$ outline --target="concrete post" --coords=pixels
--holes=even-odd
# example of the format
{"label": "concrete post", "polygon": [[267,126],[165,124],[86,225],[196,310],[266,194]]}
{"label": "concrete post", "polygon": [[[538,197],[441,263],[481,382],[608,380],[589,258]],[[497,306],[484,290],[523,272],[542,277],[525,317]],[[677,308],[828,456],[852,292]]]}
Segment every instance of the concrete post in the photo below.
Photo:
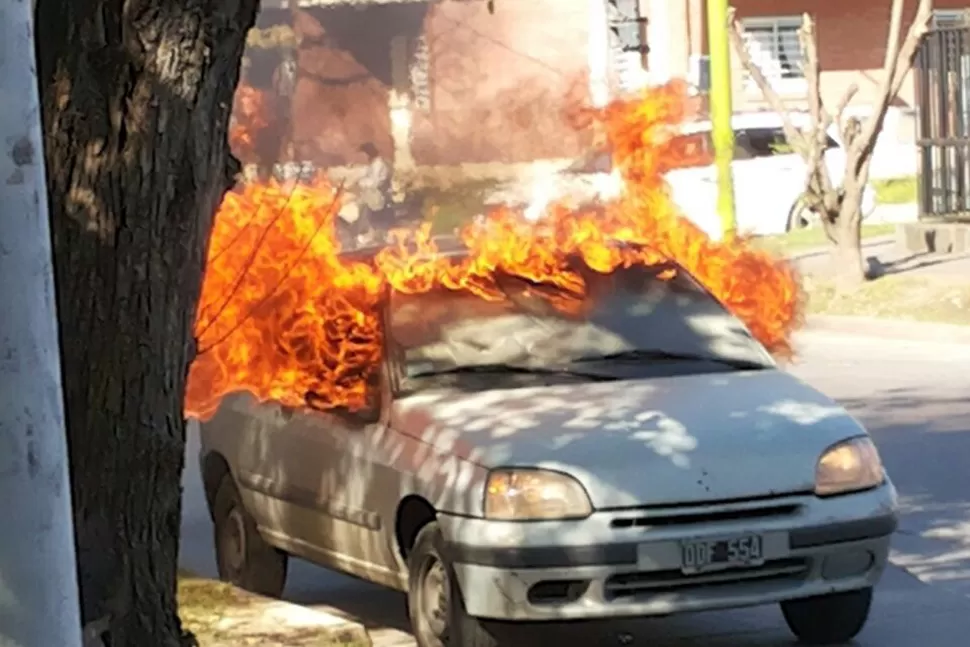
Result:
{"label": "concrete post", "polygon": [[730,45],[727,34],[728,0],[707,0],[707,25],[711,70],[710,109],[718,192],[717,210],[721,226],[721,236],[727,240],[736,234],[736,220],[732,166],[734,147],[731,68],[732,62]]}
{"label": "concrete post", "polygon": [[21,0],[0,3],[0,95],[4,96],[0,110],[0,332],[0,516],[4,525],[0,533],[0,645],[7,647],[79,647],[81,634],[53,278],[34,45],[31,3]]}

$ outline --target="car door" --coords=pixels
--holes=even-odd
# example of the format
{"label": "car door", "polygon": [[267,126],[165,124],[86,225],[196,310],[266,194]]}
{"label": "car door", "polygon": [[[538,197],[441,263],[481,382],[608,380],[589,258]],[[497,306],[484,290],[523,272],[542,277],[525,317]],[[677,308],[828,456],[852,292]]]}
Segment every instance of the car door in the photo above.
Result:
{"label": "car door", "polygon": [[736,161],[734,165],[735,197],[736,211],[739,231],[761,235],[783,234],[787,229],[788,219],[792,206],[801,194],[805,178],[805,166],[801,158],[788,144],[781,127],[756,127],[739,130],[736,134]]}
{"label": "car door", "polygon": [[293,412],[279,439],[279,453],[285,453],[286,473],[283,500],[288,512],[287,525],[294,552],[323,565],[381,583],[397,577],[396,561],[389,549],[388,533],[393,536],[393,509],[386,504],[396,493],[392,476],[384,470],[386,448],[382,442],[387,430],[383,420],[369,420],[352,414],[313,410]]}
{"label": "car door", "polygon": [[201,423],[201,439],[204,451],[222,456],[227,460],[246,507],[262,531],[273,538],[285,537],[288,533],[287,518],[279,504],[281,474],[284,469],[285,455],[280,442],[284,437],[288,418],[282,407],[274,403],[260,403],[248,393],[234,393],[225,397],[214,418]]}
{"label": "car door", "polygon": [[721,239],[721,225],[717,212],[717,181],[716,170],[713,164],[713,149],[709,129],[681,135],[683,153],[688,159],[688,163],[681,167],[668,173],[666,178],[671,188],[673,200],[684,216],[713,239]]}

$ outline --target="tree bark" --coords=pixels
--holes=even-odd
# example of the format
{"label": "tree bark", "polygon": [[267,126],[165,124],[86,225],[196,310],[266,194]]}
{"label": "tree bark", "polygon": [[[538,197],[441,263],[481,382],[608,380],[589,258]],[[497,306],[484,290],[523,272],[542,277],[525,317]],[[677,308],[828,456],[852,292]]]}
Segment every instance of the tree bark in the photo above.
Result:
{"label": "tree bark", "polygon": [[835,241],[835,246],[832,252],[832,259],[835,264],[835,277],[837,288],[841,290],[852,290],[864,283],[867,277],[866,265],[863,256],[861,244],[861,223],[858,200],[849,205],[849,201],[842,201],[841,211],[834,225]]}
{"label": "tree bark", "polygon": [[148,0],[108,1],[38,0],[36,9],[37,47],[53,244],[83,623],[107,620],[106,646],[177,645],[192,641],[180,628],[175,599],[185,433],[182,411],[187,367],[194,354],[193,326],[213,215],[238,166],[228,151],[227,128],[246,32],[255,20],[257,0]]}
{"label": "tree bark", "polygon": [[[811,14],[804,14],[799,38],[804,54],[803,63],[808,89],[807,97],[811,119],[810,133],[802,133],[795,128],[781,97],[755,62],[747,47],[743,28],[732,8],[728,20],[729,37],[742,65],[758,86],[771,108],[780,115],[786,138],[807,164],[805,199],[814,210],[823,215],[822,223],[827,237],[834,243],[832,262],[838,264],[836,274],[839,287],[852,288],[865,281],[867,273],[861,249],[861,200],[869,175],[869,169],[876,140],[891,101],[897,96],[914,62],[919,46],[932,18],[933,0],[919,0],[914,18],[904,40],[900,42],[904,0],[890,0],[890,19],[882,79],[870,116],[863,122],[853,118],[844,119],[844,111],[859,89],[853,84],[848,87],[833,112],[828,111],[823,104],[820,92],[820,71],[815,26]],[[842,178],[831,178],[823,161],[829,127],[834,124],[839,128],[847,162]]]}

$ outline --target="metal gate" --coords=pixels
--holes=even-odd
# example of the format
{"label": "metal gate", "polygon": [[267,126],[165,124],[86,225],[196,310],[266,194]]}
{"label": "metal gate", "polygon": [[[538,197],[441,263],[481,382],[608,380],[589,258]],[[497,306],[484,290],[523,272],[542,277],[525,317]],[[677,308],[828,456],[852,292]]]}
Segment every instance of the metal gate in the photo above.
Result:
{"label": "metal gate", "polygon": [[917,122],[917,143],[919,151],[919,217],[964,218],[970,216],[970,26],[946,26],[933,29],[926,35],[918,53],[915,66]]}

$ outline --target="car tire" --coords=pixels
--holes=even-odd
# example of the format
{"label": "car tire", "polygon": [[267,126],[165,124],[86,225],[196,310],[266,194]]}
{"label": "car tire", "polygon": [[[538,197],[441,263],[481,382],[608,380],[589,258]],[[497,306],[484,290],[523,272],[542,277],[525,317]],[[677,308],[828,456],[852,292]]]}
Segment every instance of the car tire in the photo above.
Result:
{"label": "car tire", "polygon": [[[810,227],[818,226],[820,223],[819,217],[806,207],[800,197],[792,205],[789,212],[786,231],[794,231]],[[876,205],[874,188],[867,184],[864,189],[862,197],[860,201],[860,217],[862,221],[866,221],[872,214],[875,210]]]}
{"label": "car tire", "polygon": [[872,587],[849,592],[781,602],[781,607],[786,623],[794,635],[803,643],[813,645],[837,645],[850,642],[863,628],[868,620],[872,599]]}
{"label": "car tire", "polygon": [[818,217],[806,207],[801,198],[798,198],[793,204],[789,212],[786,231],[797,231],[818,224]]}
{"label": "car tire", "polygon": [[436,522],[431,522],[420,531],[408,558],[409,580],[407,607],[413,633],[418,647],[498,647],[498,641],[483,625],[480,620],[467,614],[452,564],[444,557],[442,536]]}
{"label": "car tire", "polygon": [[221,580],[253,593],[272,598],[279,598],[283,592],[287,575],[288,555],[267,543],[259,533],[256,522],[245,508],[236,485],[231,475],[226,475],[219,485],[213,503],[214,539],[218,573]]}

